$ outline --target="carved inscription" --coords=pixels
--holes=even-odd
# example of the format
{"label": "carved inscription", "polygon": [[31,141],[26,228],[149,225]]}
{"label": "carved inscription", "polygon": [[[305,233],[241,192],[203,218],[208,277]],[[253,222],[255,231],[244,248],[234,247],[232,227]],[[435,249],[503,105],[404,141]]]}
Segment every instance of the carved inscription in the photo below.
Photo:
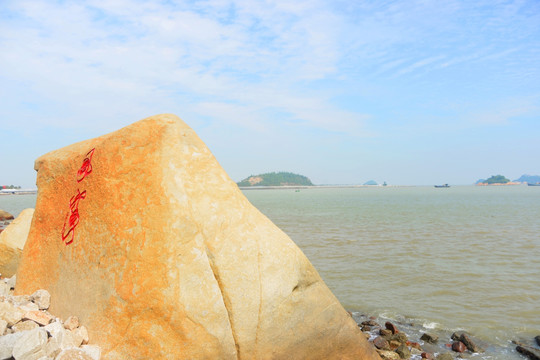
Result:
{"label": "carved inscription", "polygon": [[[69,199],[69,209],[65,219],[62,231],[62,240],[67,246],[73,242],[75,234],[75,230],[80,221],[80,216],[78,208],[80,201],[86,198],[86,190],[81,191],[77,188],[77,193]],[[82,182],[88,174],[92,173],[92,165],[91,163],[95,148],[92,148],[86,155],[81,167],[77,172],[77,176],[76,178],[78,183]]]}

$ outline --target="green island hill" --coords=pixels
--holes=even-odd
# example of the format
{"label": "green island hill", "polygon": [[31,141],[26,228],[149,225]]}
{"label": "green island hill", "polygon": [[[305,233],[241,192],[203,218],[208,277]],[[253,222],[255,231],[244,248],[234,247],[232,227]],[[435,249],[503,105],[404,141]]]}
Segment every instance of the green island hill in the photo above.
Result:
{"label": "green island hill", "polygon": [[487,179],[481,179],[476,182],[476,185],[484,186],[487,185],[514,185],[518,183],[512,182],[509,179],[502,175],[494,175]]}
{"label": "green island hill", "polygon": [[252,175],[241,181],[236,184],[240,187],[267,186],[313,186],[313,184],[309,178],[305,176],[288,172],[272,172],[256,175]]}

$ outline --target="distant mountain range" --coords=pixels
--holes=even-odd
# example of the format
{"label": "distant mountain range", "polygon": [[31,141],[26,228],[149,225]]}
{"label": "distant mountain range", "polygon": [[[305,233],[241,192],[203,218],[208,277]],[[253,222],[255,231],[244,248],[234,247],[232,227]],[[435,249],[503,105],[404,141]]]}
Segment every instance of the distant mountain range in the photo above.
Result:
{"label": "distant mountain range", "polygon": [[241,181],[236,184],[241,187],[264,186],[314,186],[310,179],[305,176],[288,172],[272,172],[256,175],[252,175]]}
{"label": "distant mountain range", "polygon": [[540,175],[530,175],[524,174],[518,179],[514,180],[514,182],[519,182],[536,183],[540,182]]}

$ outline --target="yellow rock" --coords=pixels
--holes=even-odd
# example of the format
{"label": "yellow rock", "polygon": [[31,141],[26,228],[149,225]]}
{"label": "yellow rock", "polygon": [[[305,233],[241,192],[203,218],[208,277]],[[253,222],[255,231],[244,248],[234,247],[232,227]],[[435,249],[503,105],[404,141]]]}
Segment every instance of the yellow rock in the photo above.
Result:
{"label": "yellow rock", "polygon": [[118,131],[46,154],[36,161],[38,196],[34,220],[18,273],[16,292],[22,294],[46,288],[51,294],[51,312],[62,318],[75,314],[88,329],[91,343],[102,346],[105,359],[379,359],[354,322],[329,290],[303,253],[282,231],[250,204],[191,128],[174,115],[158,115],[140,121]]}
{"label": "yellow rock", "polygon": [[24,209],[15,220],[0,233],[0,274],[5,277],[10,277],[16,274],[23,248],[26,242],[29,232],[34,212],[34,209]]}

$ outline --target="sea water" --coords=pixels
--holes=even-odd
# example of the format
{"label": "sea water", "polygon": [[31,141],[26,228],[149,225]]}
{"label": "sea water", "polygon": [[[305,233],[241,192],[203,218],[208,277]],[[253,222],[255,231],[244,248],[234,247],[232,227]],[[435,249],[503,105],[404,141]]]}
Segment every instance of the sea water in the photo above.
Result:
{"label": "sea water", "polygon": [[[365,314],[405,324],[415,322],[417,331],[448,333],[463,329],[487,344],[487,352],[472,358],[486,360],[523,359],[514,349],[511,340],[530,342],[534,336],[540,335],[540,187],[514,186],[489,187],[467,186],[455,186],[448,188],[420,187],[379,187],[288,189],[243,191],[248,199],[296,242],[317,269],[326,283],[347,310],[351,310],[356,315]],[[0,196],[0,208],[16,215],[25,208],[35,206],[35,195]]]}
{"label": "sea water", "polygon": [[421,324],[427,329],[464,330],[489,344],[492,351],[476,358],[493,359],[520,359],[510,340],[530,340],[540,333],[540,187],[514,186],[493,187],[457,186],[448,188],[420,187],[375,187],[287,190],[243,191],[249,200],[295,241],[315,266],[329,287],[347,309],[386,318]]}

